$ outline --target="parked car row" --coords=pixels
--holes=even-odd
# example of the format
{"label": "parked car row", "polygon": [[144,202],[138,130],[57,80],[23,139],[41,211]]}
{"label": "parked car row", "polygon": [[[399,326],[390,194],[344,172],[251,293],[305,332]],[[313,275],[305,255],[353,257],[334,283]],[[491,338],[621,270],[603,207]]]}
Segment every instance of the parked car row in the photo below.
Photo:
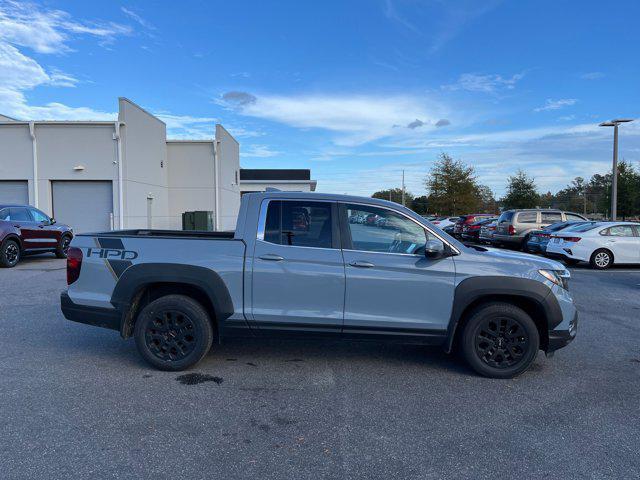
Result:
{"label": "parked car row", "polygon": [[24,255],[39,253],[52,252],[59,258],[66,258],[69,245],[73,237],[73,230],[69,226],[60,224],[36,208],[26,205],[16,205],[0,204],[0,267],[14,267]]}
{"label": "parked car row", "polygon": [[485,214],[461,215],[455,224],[445,227],[444,231],[467,242],[486,244],[497,247],[513,248],[561,259],[570,264],[586,262],[596,269],[604,269],[616,264],[640,264],[640,223],[628,222],[607,222],[591,221],[577,213],[546,209],[521,209],[504,211],[498,218]]}

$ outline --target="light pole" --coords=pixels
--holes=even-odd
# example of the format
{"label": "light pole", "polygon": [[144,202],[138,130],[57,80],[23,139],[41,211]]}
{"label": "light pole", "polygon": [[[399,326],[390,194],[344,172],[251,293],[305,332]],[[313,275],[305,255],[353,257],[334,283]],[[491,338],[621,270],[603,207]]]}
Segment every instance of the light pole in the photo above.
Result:
{"label": "light pole", "polygon": [[614,127],[613,157],[612,176],[611,203],[611,221],[617,221],[617,176],[618,170],[617,166],[618,160],[618,125],[621,123],[625,123],[633,121],[633,119],[615,119],[615,120],[600,123],[599,126],[604,127]]}

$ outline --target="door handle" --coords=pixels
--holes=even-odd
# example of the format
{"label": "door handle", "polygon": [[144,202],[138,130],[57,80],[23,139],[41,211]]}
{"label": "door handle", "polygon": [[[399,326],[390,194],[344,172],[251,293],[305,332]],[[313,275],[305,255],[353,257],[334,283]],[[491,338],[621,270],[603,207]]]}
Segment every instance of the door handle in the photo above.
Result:
{"label": "door handle", "polygon": [[274,254],[264,254],[266,255],[261,255],[259,258],[263,260],[270,261],[280,261],[284,260],[284,257]]}
{"label": "door handle", "polygon": [[373,263],[365,261],[353,261],[348,264],[351,266],[359,268],[371,268],[375,266]]}
{"label": "door handle", "polygon": [[16,228],[21,228],[21,225],[17,224],[13,226]]}

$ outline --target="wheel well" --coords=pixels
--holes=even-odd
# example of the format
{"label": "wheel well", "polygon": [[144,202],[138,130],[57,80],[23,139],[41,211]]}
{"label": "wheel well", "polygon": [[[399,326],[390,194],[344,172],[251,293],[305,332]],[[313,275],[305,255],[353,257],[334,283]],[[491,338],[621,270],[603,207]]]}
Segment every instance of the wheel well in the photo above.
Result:
{"label": "wheel well", "polygon": [[473,311],[477,308],[487,303],[498,302],[508,303],[517,306],[530,315],[536,326],[539,334],[540,342],[540,349],[546,350],[548,346],[548,331],[546,314],[543,308],[538,302],[531,298],[515,295],[488,295],[476,299],[467,306],[462,313],[455,330],[452,345],[452,350],[458,346],[462,332]]}
{"label": "wheel well", "polygon": [[203,290],[194,285],[184,283],[164,282],[158,282],[144,285],[138,289],[134,295],[131,303],[130,310],[124,320],[125,324],[120,332],[124,338],[128,338],[133,332],[136,320],[138,315],[146,305],[161,297],[172,294],[175,295],[185,295],[195,300],[203,306],[209,315],[215,335],[218,331],[215,310],[210,298]]}
{"label": "wheel well", "polygon": [[14,234],[9,234],[3,239],[2,243],[3,245],[6,241],[11,240],[15,241],[17,243],[21,250],[23,249],[23,245],[21,240],[19,236]]}

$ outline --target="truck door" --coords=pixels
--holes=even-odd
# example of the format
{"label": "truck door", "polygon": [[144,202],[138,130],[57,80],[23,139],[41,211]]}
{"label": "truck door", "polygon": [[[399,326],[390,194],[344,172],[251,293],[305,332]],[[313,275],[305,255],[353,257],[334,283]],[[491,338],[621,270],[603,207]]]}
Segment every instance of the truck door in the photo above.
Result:
{"label": "truck door", "polygon": [[309,333],[341,333],[344,305],[345,273],[337,226],[337,203],[327,201],[267,200],[262,202],[253,262],[251,312],[256,326],[264,333],[270,330],[287,331],[303,331]]}
{"label": "truck door", "polygon": [[[436,259],[427,258],[424,253],[426,239],[438,239],[435,235],[411,218],[391,209],[355,204],[340,204],[346,280],[344,334],[389,335],[403,335],[437,339],[442,337],[449,323],[453,301],[455,268],[452,257]],[[352,220],[362,214],[373,214],[377,217],[375,222],[362,224]]]}

